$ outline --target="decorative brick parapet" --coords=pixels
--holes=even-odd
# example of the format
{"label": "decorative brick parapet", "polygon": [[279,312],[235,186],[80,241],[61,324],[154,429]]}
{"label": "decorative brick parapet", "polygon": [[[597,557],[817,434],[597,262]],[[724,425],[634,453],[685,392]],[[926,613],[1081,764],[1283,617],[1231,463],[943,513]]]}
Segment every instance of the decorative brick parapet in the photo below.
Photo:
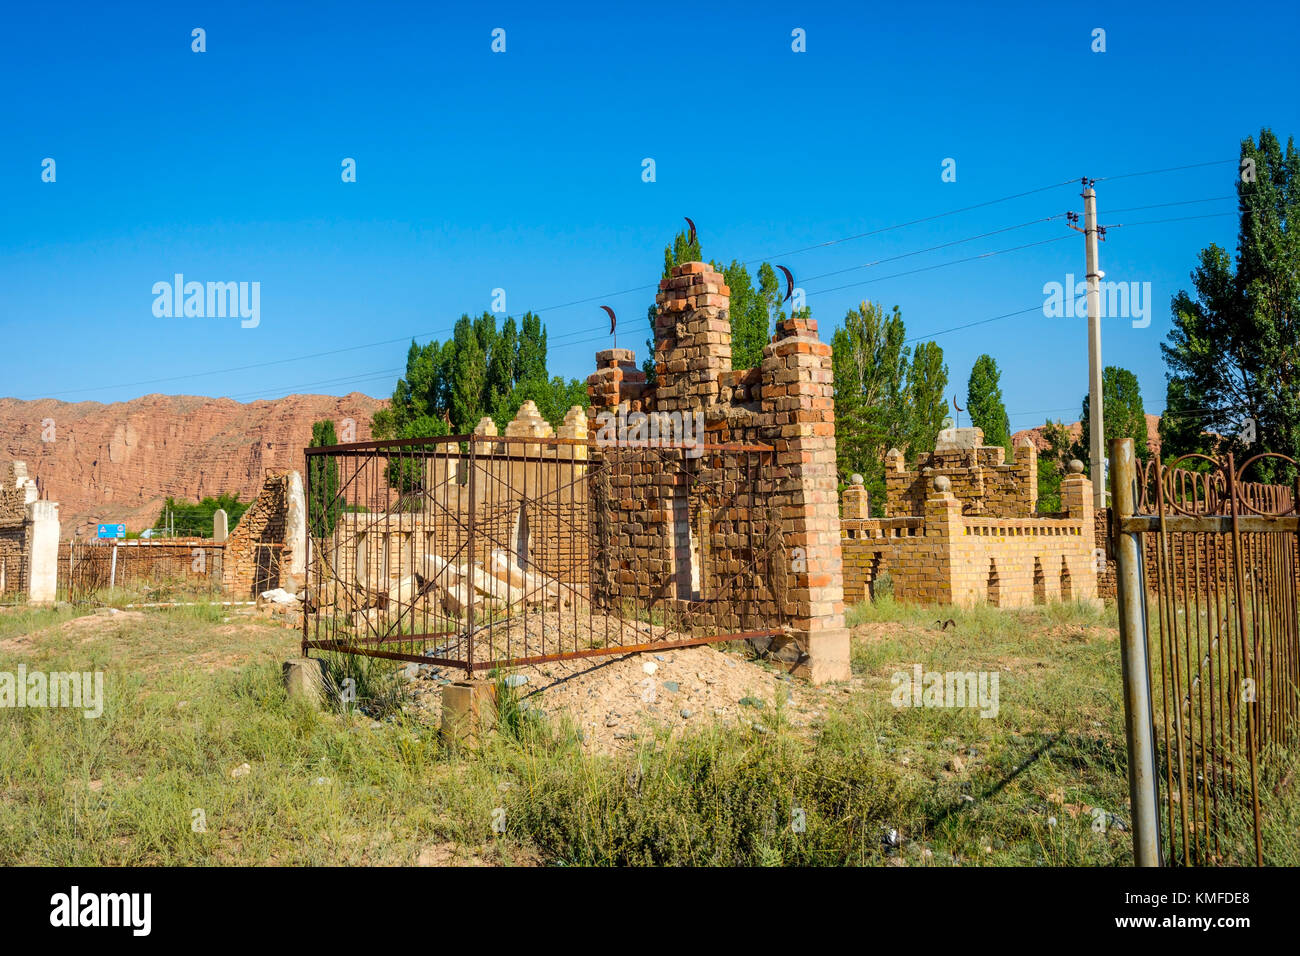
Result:
{"label": "decorative brick parapet", "polygon": [[941,430],[934,451],[922,457],[914,469],[907,468],[900,450],[892,448],[886,455],[886,511],[892,516],[923,514],[927,486],[938,474],[950,478],[954,494],[962,501],[962,514],[992,517],[1027,517],[1035,513],[1037,506],[1037,449],[1027,437],[1016,447],[1014,460],[1006,464],[1004,447],[983,445],[983,432],[979,427]]}
{"label": "decorative brick parapet", "polygon": [[1069,463],[1067,475],[1060,482],[1060,494],[1062,509],[1069,517],[1081,520],[1087,525],[1092,525],[1094,521],[1094,509],[1092,483],[1083,473],[1084,467],[1082,462],[1076,459]]}
{"label": "decorative brick parapet", "polygon": [[[1002,518],[968,514],[949,474],[929,474],[923,516],[907,515],[882,519],[844,518],[842,531],[847,595],[852,600],[865,600],[882,574],[889,573],[895,597],[903,602],[972,605],[986,603],[1002,607],[1018,607],[1055,600],[1097,600],[1098,588],[1095,558],[1095,520],[1091,509],[1091,483],[1076,471],[1063,482],[1063,497],[1068,507],[1067,516]],[[850,490],[844,491],[844,509],[859,507]]]}
{"label": "decorative brick parapet", "polygon": [[630,403],[633,410],[641,410],[640,399],[646,387],[646,375],[636,366],[633,350],[613,348],[596,352],[597,370],[587,378],[587,389],[592,417],[601,410],[614,410],[624,403]]}

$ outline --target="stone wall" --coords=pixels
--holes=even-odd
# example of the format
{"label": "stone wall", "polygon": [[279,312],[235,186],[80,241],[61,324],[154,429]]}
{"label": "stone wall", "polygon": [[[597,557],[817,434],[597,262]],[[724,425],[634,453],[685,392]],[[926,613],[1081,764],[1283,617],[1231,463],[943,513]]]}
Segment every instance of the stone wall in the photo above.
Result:
{"label": "stone wall", "polygon": [[29,482],[25,462],[10,462],[0,467],[0,597],[13,597],[26,594],[26,569],[27,533],[26,508]]}
{"label": "stone wall", "polygon": [[1095,512],[1094,519],[1094,548],[1104,553],[1104,562],[1098,562],[1098,596],[1106,600],[1117,600],[1117,588],[1116,565],[1111,542],[1111,509],[1108,507]]}

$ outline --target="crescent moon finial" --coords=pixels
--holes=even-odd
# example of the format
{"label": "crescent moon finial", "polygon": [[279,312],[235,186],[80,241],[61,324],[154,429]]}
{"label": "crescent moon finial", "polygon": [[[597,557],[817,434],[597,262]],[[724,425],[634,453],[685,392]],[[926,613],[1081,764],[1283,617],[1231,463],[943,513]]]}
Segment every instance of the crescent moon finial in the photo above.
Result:
{"label": "crescent moon finial", "polygon": [[787,282],[787,293],[783,301],[788,301],[791,299],[793,291],[793,277],[791,271],[787,268],[781,265],[776,266],[785,275]]}

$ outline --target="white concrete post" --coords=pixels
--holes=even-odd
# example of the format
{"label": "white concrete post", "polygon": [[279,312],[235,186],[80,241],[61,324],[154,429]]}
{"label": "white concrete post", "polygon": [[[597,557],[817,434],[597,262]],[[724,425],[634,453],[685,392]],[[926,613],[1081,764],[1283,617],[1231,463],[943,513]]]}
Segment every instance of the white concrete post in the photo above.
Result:
{"label": "white concrete post", "polygon": [[304,489],[301,474],[296,471],[290,471],[286,491],[285,547],[289,552],[289,562],[287,570],[287,579],[282,581],[284,588],[291,593],[296,593],[305,583],[307,556],[307,527]]}
{"label": "white concrete post", "polygon": [[57,568],[60,527],[57,502],[41,500],[27,502],[27,516],[30,528],[30,547],[27,561],[28,601],[35,604],[53,604],[57,597]]}

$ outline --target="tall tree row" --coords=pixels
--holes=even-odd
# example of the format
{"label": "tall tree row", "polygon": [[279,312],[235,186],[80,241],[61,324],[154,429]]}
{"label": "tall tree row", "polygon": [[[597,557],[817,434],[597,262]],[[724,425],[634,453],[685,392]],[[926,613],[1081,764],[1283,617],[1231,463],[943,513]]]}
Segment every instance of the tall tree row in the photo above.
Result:
{"label": "tall tree row", "polygon": [[887,314],[879,304],[863,302],[856,310],[850,310],[832,338],[838,469],[842,481],[854,473],[862,473],[876,513],[880,513],[884,500],[884,454],[892,447],[899,447],[911,463],[921,453],[931,449],[946,416],[945,395],[949,373],[940,347],[932,342],[920,343],[914,350],[905,346],[906,330],[898,307]]}
{"label": "tall tree row", "polygon": [[[1130,370],[1115,366],[1104,366],[1102,380],[1103,434],[1103,449],[1106,454],[1111,438],[1133,438],[1135,453],[1140,460],[1148,459],[1151,453],[1148,443],[1148,431],[1145,412],[1137,378]],[[1091,424],[1090,395],[1085,395],[1082,400],[1080,421],[1081,427],[1080,438],[1072,445],[1071,454],[1085,464],[1085,472],[1091,479],[1090,444]]]}
{"label": "tall tree row", "polygon": [[[309,492],[308,513],[311,517],[310,532],[315,538],[324,539],[331,535],[343,508],[338,496],[338,464],[334,458],[323,456],[313,456],[308,459],[308,486]],[[313,422],[310,447],[325,447],[338,444],[334,423],[331,419]]]}
{"label": "tall tree row", "polygon": [[494,314],[485,312],[476,319],[464,314],[456,323],[451,338],[444,342],[432,341],[422,346],[412,341],[408,351],[405,375],[397,382],[390,406],[375,413],[373,423],[376,438],[430,437],[471,431],[486,414],[503,429],[526,400],[533,399],[542,417],[557,426],[572,405],[587,406],[585,383],[549,376],[547,366],[547,333],[538,316],[526,312],[518,324],[509,316],[498,330]]}

